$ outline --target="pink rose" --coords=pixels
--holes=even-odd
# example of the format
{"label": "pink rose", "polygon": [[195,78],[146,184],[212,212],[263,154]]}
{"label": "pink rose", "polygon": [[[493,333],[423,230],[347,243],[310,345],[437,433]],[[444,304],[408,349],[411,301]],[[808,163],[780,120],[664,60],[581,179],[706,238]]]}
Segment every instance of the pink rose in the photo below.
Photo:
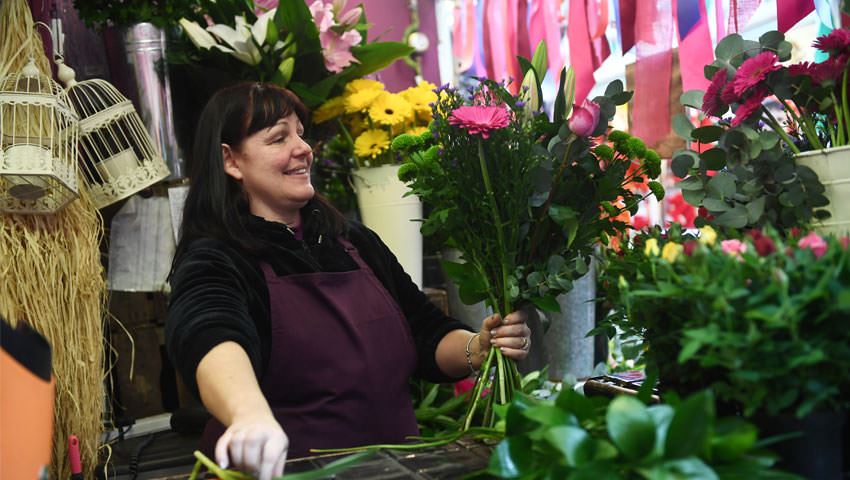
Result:
{"label": "pink rose", "polygon": [[729,240],[722,240],[721,245],[722,251],[730,255],[739,256],[747,251],[747,245],[743,242],[734,238]]}
{"label": "pink rose", "polygon": [[585,137],[590,136],[596,128],[599,120],[600,113],[600,109],[599,105],[592,101],[585,99],[581,106],[574,106],[572,115],[568,122],[569,129],[578,136]]}
{"label": "pink rose", "polygon": [[828,243],[814,232],[812,232],[799,240],[798,247],[811,249],[815,256],[819,258],[825,254],[828,248]]}

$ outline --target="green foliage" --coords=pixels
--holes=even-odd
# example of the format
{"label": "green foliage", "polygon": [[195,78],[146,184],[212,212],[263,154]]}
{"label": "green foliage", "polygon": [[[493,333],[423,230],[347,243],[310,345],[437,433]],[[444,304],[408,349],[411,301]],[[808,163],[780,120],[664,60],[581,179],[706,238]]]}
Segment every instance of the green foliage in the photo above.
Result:
{"label": "green foliage", "polygon": [[664,387],[684,394],[709,386],[729,407],[749,415],[791,413],[801,416],[816,410],[841,410],[850,406],[850,377],[846,374],[850,359],[850,330],[846,329],[850,311],[850,254],[847,247],[848,238],[820,237],[814,234],[781,238],[772,231],[752,231],[744,236],[719,242],[713,229],[705,228],[699,240],[674,227],[663,236],[658,228],[637,236],[604,262],[600,293],[614,308],[597,332],[612,332],[615,328],[627,336],[641,336],[648,347],[646,354],[648,364],[657,367]]}
{"label": "green foliage", "polygon": [[193,0],[74,0],[73,4],[78,13],[81,20],[90,28],[102,29],[109,25],[124,27],[137,23],[149,22],[160,28],[174,25],[181,18],[191,14],[197,6],[203,8],[212,2]]}
{"label": "green foliage", "polygon": [[554,400],[536,400],[525,397],[516,398],[503,415],[507,436],[494,448],[487,473],[500,478],[545,479],[660,479],[678,478],[701,479],[736,478],[797,478],[771,469],[775,461],[771,454],[756,448],[756,431],[753,426],[737,418],[715,418],[713,397],[710,392],[698,393],[677,404],[647,406],[635,397],[621,396],[611,400],[599,397],[587,398],[570,389],[566,389]]}

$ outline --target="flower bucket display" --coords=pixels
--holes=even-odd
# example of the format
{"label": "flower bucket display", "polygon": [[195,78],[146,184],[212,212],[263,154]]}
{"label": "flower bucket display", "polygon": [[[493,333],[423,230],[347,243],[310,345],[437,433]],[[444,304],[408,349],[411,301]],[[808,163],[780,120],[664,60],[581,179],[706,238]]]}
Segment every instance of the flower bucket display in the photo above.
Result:
{"label": "flower bucket display", "polygon": [[353,174],[356,195],[363,223],[377,233],[395,255],[404,269],[418,286],[422,288],[422,236],[419,221],[422,217],[422,204],[417,196],[404,196],[410,189],[397,178],[398,165],[385,165],[378,167],[356,169]]}
{"label": "flower bucket display", "polygon": [[830,204],[824,207],[832,216],[815,224],[816,228],[823,233],[844,234],[850,231],[850,210],[844,207],[850,203],[850,146],[800,153],[796,157],[797,164],[809,167],[816,173],[825,190],[824,195],[829,199]]}

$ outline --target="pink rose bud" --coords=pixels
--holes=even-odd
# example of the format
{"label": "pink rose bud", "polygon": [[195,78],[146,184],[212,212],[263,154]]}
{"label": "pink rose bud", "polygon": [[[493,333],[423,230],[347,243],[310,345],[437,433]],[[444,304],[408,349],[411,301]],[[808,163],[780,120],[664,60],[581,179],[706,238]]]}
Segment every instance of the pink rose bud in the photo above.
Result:
{"label": "pink rose bud", "polygon": [[825,254],[828,248],[828,243],[814,232],[812,232],[799,240],[798,247],[811,249],[815,256],[819,258]]}
{"label": "pink rose bud", "polygon": [[600,106],[594,102],[585,99],[580,106],[574,105],[573,113],[568,122],[569,129],[576,135],[584,137],[590,136],[596,128],[599,120],[600,112]]}
{"label": "pink rose bud", "polygon": [[722,251],[730,255],[739,256],[747,251],[747,245],[739,240],[735,239],[728,240],[722,240],[721,245]]}

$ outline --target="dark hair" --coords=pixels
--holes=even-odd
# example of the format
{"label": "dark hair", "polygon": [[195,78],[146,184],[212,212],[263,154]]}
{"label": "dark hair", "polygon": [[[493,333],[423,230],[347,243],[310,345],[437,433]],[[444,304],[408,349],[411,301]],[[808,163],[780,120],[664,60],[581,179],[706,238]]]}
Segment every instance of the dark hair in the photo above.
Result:
{"label": "dark hair", "polygon": [[[217,91],[207,103],[200,115],[195,135],[192,155],[188,158],[187,167],[190,184],[184,207],[180,238],[175,255],[175,266],[191,243],[199,238],[212,237],[236,246],[249,253],[258,254],[269,246],[245,230],[244,218],[249,212],[248,201],[240,184],[225,172],[221,144],[227,144],[238,150],[245,139],[258,131],[269,127],[294,112],[303,124],[308,124],[309,112],[294,93],[277,85],[258,83],[240,83]],[[312,210],[317,210],[323,215],[310,215],[323,223],[322,231],[335,236],[343,232],[345,217],[317,192],[307,206]]]}

